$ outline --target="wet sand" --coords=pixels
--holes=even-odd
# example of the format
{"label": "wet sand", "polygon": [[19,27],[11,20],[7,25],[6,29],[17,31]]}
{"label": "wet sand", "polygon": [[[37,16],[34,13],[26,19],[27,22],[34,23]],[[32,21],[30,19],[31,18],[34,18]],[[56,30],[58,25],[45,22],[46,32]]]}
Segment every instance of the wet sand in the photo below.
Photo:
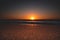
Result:
{"label": "wet sand", "polygon": [[54,25],[48,24],[50,25],[46,24],[0,24],[0,40],[60,40],[60,25]]}

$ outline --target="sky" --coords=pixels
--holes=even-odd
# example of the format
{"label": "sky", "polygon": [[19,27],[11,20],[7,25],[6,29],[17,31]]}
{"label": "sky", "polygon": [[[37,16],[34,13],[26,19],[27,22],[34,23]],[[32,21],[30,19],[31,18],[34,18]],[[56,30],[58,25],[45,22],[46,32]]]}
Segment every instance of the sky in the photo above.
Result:
{"label": "sky", "polygon": [[1,10],[0,13],[0,19],[28,19],[32,16],[33,16],[37,19],[60,19],[60,5],[59,7],[60,3],[59,5],[59,0],[53,0],[55,1],[51,0],[53,1],[49,0],[51,1],[47,0],[38,0],[40,1],[36,0],[25,1],[27,0],[23,1],[25,0],[18,1],[20,0],[13,1],[5,0],[0,0],[0,5],[1,3],[0,7],[1,5],[0,10]]}

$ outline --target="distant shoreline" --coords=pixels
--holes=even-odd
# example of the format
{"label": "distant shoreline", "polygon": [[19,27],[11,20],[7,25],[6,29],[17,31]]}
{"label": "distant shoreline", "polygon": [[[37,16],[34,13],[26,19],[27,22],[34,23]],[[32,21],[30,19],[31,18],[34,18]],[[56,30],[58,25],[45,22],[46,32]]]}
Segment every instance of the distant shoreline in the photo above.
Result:
{"label": "distant shoreline", "polygon": [[21,19],[0,19],[0,24],[6,24],[4,23],[9,24],[16,24],[14,23],[21,24],[60,24],[60,20],[55,19],[57,20],[51,19],[45,19],[33,20]]}
{"label": "distant shoreline", "polygon": [[60,21],[60,19],[37,19],[33,20],[27,19],[0,19],[0,21]]}

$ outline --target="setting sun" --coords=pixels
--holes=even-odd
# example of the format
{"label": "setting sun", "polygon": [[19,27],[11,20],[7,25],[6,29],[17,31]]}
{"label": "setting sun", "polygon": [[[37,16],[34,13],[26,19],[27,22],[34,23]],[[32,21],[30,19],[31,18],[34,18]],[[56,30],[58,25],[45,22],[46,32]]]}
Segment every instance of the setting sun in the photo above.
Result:
{"label": "setting sun", "polygon": [[29,19],[33,20],[36,18],[32,17]]}

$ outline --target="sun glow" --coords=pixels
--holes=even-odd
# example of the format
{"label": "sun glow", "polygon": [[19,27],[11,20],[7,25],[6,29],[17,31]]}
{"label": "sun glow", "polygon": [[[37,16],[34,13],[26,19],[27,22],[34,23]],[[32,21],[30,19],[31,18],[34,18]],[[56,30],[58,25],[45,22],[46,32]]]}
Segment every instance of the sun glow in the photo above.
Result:
{"label": "sun glow", "polygon": [[33,20],[36,18],[32,17],[29,19]]}

